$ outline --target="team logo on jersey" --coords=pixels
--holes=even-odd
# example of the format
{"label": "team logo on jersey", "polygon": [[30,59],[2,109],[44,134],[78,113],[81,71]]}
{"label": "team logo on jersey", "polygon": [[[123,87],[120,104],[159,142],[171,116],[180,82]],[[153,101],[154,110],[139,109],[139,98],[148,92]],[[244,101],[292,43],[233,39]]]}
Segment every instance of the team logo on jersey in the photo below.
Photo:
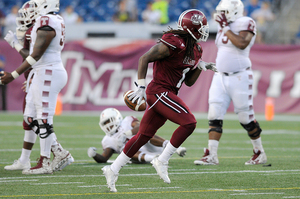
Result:
{"label": "team logo on jersey", "polygon": [[198,14],[194,14],[191,18],[192,23],[195,25],[200,25],[201,24],[203,20],[203,16],[202,16]]}

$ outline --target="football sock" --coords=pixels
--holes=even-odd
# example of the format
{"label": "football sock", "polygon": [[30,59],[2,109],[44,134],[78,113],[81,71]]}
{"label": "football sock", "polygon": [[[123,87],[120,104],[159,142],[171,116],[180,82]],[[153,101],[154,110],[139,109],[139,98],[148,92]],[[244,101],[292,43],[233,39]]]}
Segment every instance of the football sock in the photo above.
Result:
{"label": "football sock", "polygon": [[21,164],[24,164],[28,162],[30,157],[31,151],[32,150],[29,150],[22,148],[22,152],[20,157],[19,160]]}
{"label": "football sock", "polygon": [[53,131],[52,135],[53,133],[53,141],[51,145],[53,146],[58,145],[60,144],[57,142],[57,138],[55,133]]}
{"label": "football sock", "polygon": [[208,148],[210,152],[210,154],[212,154],[217,155],[218,145],[219,145],[219,141],[215,140],[209,140],[208,143]]}
{"label": "football sock", "polygon": [[261,152],[265,152],[264,151],[262,144],[261,137],[257,138],[259,139],[253,140],[251,138],[251,140],[253,147],[254,150],[257,149],[261,151]]}
{"label": "football sock", "polygon": [[122,151],[118,157],[116,159],[111,165],[110,167],[112,171],[116,174],[118,174],[121,168],[127,164],[131,158],[126,155],[124,155],[126,154]]}
{"label": "football sock", "polygon": [[41,137],[40,140],[40,155],[43,156],[47,156],[45,157],[50,158],[51,149],[51,145],[53,141],[53,133],[51,133],[48,137],[43,139]]}
{"label": "football sock", "polygon": [[144,158],[145,162],[150,163],[155,157],[155,155],[149,154],[145,154]]}
{"label": "football sock", "polygon": [[165,148],[161,154],[158,158],[159,161],[164,162],[168,162],[171,157],[176,151],[177,148],[174,147],[171,143],[172,142],[168,142],[168,143]]}
{"label": "football sock", "polygon": [[165,140],[162,145],[163,148],[167,147],[166,146],[169,141],[170,140]]}

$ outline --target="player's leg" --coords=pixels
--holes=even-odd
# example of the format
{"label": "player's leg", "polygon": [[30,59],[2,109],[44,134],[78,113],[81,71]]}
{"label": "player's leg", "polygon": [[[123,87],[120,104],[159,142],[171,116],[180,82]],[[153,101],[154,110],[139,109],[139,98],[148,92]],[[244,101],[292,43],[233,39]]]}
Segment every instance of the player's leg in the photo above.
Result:
{"label": "player's leg", "polygon": [[[126,144],[123,151],[122,151],[116,159],[110,166],[106,166],[102,168],[104,174],[106,178],[108,186],[112,192],[116,192],[115,184],[118,178],[118,175],[121,168],[128,163],[132,157],[136,154],[143,145],[147,143],[150,139],[165,122],[167,120],[158,114],[152,109],[148,109],[144,114],[140,124],[139,131],[136,135],[131,138]],[[146,97],[149,99],[150,95]]]}
{"label": "player's leg", "polygon": [[[8,165],[3,168],[6,170],[19,170],[28,169],[31,167],[30,160],[30,156],[32,149],[33,146],[36,140],[37,135],[36,134],[28,124],[23,119],[23,128],[25,131],[23,146],[20,158],[13,163],[12,165]],[[24,113],[26,103],[25,96],[26,98],[26,94],[24,97],[23,104],[23,111]]]}
{"label": "player's leg", "polygon": [[209,108],[208,115],[209,125],[208,136],[209,140],[208,141],[208,148],[204,148],[204,153],[203,157],[199,160],[195,160],[193,164],[200,165],[215,165],[219,164],[217,153],[219,144],[219,141],[221,138],[223,130],[223,118],[227,111],[229,105],[231,101],[230,97],[228,95],[226,87],[226,83],[228,77],[226,77],[221,74],[215,74],[212,81],[209,91]]}
{"label": "player's leg", "polygon": [[261,139],[260,135],[262,131],[260,127],[258,122],[255,120],[255,116],[253,108],[253,93],[252,89],[253,79],[253,75],[252,71],[245,71],[240,74],[242,81],[237,87],[238,90],[234,91],[232,94],[233,103],[235,108],[235,111],[238,115],[239,121],[242,126],[247,132],[251,140],[253,147],[254,154],[250,160],[245,163],[246,165],[261,164],[266,163],[267,159],[265,152],[263,148]]}

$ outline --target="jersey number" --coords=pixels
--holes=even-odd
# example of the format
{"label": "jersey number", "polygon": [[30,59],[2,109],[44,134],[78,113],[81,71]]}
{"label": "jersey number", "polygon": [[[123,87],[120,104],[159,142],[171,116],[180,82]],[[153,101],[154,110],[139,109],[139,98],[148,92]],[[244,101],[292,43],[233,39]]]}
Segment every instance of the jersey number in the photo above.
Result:
{"label": "jersey number", "polygon": [[175,87],[180,88],[181,86],[183,81],[184,81],[186,74],[186,73],[190,71],[190,68],[187,68],[183,70],[182,77],[177,84],[177,86]]}

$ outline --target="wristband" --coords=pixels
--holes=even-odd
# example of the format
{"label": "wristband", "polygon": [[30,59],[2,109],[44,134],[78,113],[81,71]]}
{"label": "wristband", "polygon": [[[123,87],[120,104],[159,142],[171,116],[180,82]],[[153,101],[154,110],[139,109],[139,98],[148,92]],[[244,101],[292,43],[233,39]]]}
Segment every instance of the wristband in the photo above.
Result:
{"label": "wristband", "polygon": [[223,29],[224,35],[229,29],[230,31],[230,27],[229,26],[225,26]]}
{"label": "wristband", "polygon": [[20,43],[16,43],[14,46],[15,48],[18,52],[22,49],[23,49],[23,47]]}
{"label": "wristband", "polygon": [[26,59],[26,60],[31,66],[35,64],[37,62],[33,57],[29,55]]}
{"label": "wristband", "polygon": [[145,79],[139,79],[137,80],[138,86],[145,86]]}
{"label": "wristband", "polygon": [[11,74],[14,79],[15,79],[20,76],[19,75],[16,71],[15,72],[14,70]]}

